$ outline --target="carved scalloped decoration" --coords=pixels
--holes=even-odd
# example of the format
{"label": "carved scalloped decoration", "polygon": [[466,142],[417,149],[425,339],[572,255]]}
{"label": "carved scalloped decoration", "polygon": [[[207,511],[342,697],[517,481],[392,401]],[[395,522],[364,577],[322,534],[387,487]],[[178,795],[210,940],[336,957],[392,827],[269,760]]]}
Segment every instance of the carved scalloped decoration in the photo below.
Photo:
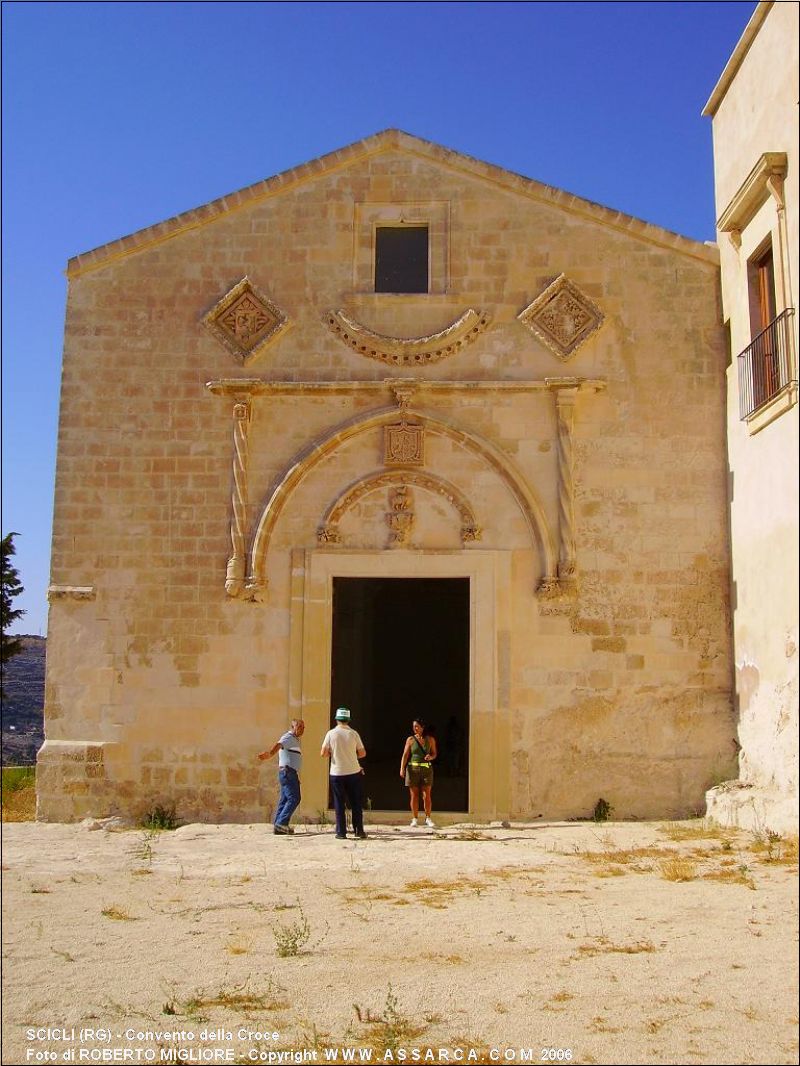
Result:
{"label": "carved scalloped decoration", "polygon": [[491,321],[490,314],[469,308],[457,319],[443,330],[432,335],[413,338],[392,337],[375,332],[350,318],[341,310],[334,310],[327,313],[324,320],[331,330],[344,342],[361,355],[395,366],[409,367],[433,364],[454,354],[474,340],[485,331]]}
{"label": "carved scalloped decoration", "polygon": [[463,543],[478,541],[481,537],[481,530],[476,521],[474,512],[466,498],[456,487],[439,477],[411,468],[405,468],[388,471],[377,471],[366,476],[354,484],[331,505],[325,515],[317,535],[319,544],[336,544],[341,542],[338,526],[345,513],[367,494],[382,488],[394,489],[401,488],[409,490],[413,487],[424,489],[447,500],[456,511],[461,521],[461,538]]}
{"label": "carved scalloped decoration", "polygon": [[567,361],[602,326],[605,316],[599,307],[562,273],[527,307],[516,317],[524,325],[562,361]]}
{"label": "carved scalloped decoration", "polygon": [[264,350],[288,325],[287,316],[270,300],[255,287],[246,275],[203,318],[203,324],[234,356],[241,365],[250,365],[260,357]]}

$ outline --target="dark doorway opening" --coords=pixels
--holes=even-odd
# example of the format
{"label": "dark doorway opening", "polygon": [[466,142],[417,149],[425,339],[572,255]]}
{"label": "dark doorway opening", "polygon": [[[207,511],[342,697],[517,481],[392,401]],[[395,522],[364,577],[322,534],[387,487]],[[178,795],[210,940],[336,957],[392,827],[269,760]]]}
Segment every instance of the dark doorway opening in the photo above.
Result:
{"label": "dark doorway opening", "polygon": [[470,583],[469,578],[333,578],[331,716],[339,705],[351,708],[353,727],[359,732],[366,747],[364,794],[373,810],[407,810],[408,791],[399,778],[400,758],[414,718],[420,717],[433,728],[440,754],[434,766],[433,810],[468,812],[469,688],[470,637],[469,614]]}

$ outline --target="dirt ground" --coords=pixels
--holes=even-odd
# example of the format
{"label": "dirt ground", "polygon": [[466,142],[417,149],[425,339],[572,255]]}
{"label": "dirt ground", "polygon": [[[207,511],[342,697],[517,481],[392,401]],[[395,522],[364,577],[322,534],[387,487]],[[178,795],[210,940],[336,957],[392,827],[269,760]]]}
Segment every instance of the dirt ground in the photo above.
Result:
{"label": "dirt ground", "polygon": [[270,826],[189,825],[167,832],[24,823],[3,825],[3,1062],[317,1062],[349,1060],[383,1062],[798,1063],[798,915],[797,842],[705,828],[702,822],[454,826],[437,831],[372,825],[368,841],[335,841],[331,826],[298,826],[294,836],[274,836]]}

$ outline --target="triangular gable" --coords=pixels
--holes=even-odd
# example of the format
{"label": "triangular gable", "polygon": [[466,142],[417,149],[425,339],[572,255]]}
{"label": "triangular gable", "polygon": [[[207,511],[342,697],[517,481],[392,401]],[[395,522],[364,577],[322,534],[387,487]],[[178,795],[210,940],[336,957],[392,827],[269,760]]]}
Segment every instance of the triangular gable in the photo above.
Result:
{"label": "triangular gable", "polygon": [[212,222],[222,216],[292,189],[309,181],[351,166],[363,160],[391,150],[397,150],[429,160],[596,223],[622,232],[635,239],[670,249],[717,266],[719,261],[717,246],[702,243],[532,179],[396,129],[388,129],[203,205],[71,258],[67,265],[66,276],[73,278]]}

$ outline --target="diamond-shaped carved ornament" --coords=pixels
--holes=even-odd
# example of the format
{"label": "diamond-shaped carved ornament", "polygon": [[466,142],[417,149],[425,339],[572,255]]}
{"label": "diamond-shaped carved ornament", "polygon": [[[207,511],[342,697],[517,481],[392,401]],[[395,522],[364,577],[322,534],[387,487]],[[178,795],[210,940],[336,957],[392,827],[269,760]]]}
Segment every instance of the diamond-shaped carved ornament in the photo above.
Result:
{"label": "diamond-shaped carved ornament", "polygon": [[526,308],[518,315],[518,319],[562,361],[567,361],[583,343],[601,327],[605,316],[598,306],[563,274],[554,281]]}
{"label": "diamond-shaped carved ornament", "polygon": [[269,343],[287,327],[287,316],[245,277],[219,301],[204,318],[203,322],[210,331],[243,365],[249,365],[258,358]]}

